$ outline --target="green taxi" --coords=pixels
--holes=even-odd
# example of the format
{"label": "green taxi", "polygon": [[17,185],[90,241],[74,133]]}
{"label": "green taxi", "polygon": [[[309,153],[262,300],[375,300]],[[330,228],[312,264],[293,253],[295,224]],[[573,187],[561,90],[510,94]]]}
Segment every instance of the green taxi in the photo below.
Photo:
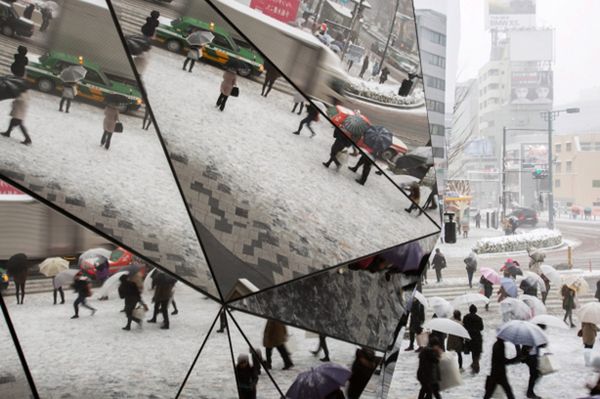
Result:
{"label": "green taxi", "polygon": [[55,91],[61,92],[63,88],[63,83],[59,76],[60,72],[67,67],[74,65],[82,65],[87,71],[86,77],[78,85],[78,96],[96,103],[105,103],[105,97],[110,94],[122,95],[128,99],[128,103],[120,106],[120,112],[138,110],[143,103],[140,91],[137,86],[107,76],[100,66],[80,56],[76,56],[54,51],[50,51],[40,57],[37,62],[30,62],[26,69],[26,79],[40,91],[48,93]]}
{"label": "green taxi", "polygon": [[259,76],[264,70],[264,61],[261,55],[254,51],[248,46],[240,46],[227,30],[211,22],[207,23],[191,17],[183,17],[172,20],[169,24],[160,24],[156,30],[155,39],[158,42],[165,45],[168,50],[173,52],[182,53],[189,48],[186,38],[189,34],[199,30],[210,31],[214,36],[212,42],[204,46],[202,50],[202,59],[222,65],[227,65],[230,59],[235,59],[238,63],[237,73],[241,76],[247,77],[253,75]]}

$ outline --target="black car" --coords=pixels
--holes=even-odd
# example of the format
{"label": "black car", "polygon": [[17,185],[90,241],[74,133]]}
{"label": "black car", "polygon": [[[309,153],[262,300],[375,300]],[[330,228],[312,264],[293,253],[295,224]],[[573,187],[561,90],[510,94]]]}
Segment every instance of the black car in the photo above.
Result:
{"label": "black car", "polygon": [[533,209],[527,208],[517,208],[512,211],[509,215],[509,217],[514,216],[517,220],[519,226],[526,225],[530,225],[534,227],[537,225],[538,221],[537,211]]}
{"label": "black car", "polygon": [[19,16],[12,6],[8,3],[0,1],[0,31],[3,35],[11,37],[17,35],[27,37],[32,37],[34,30],[34,24],[30,21]]}

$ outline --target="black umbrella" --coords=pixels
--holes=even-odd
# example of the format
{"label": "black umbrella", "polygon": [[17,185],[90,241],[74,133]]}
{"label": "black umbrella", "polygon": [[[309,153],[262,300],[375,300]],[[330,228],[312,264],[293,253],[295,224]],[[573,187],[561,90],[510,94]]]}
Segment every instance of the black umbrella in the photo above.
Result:
{"label": "black umbrella", "polygon": [[125,38],[128,49],[132,55],[136,56],[141,54],[151,49],[151,44],[148,38],[144,36],[135,34],[136,35],[127,35]]}
{"label": "black umbrella", "polygon": [[7,272],[12,275],[16,274],[22,269],[27,267],[27,256],[21,252],[10,257],[7,263]]}
{"label": "black umbrella", "polygon": [[365,131],[364,136],[364,141],[366,145],[373,149],[376,154],[382,152],[391,146],[393,139],[393,134],[386,128],[382,126],[371,126]]}
{"label": "black umbrella", "polygon": [[11,76],[12,75],[8,75],[0,77],[0,100],[13,99],[17,97],[22,93],[27,90],[27,85],[25,80],[19,77]]}

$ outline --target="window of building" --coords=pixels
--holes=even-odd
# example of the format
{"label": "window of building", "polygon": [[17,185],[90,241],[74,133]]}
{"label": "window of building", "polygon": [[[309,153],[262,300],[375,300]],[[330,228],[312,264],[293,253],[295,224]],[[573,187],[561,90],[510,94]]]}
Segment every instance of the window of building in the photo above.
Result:
{"label": "window of building", "polygon": [[600,180],[592,180],[592,187],[595,188],[600,188]]}
{"label": "window of building", "polygon": [[572,172],[572,163],[571,161],[567,161],[566,164],[566,173],[568,173]]}
{"label": "window of building", "polygon": [[427,35],[430,41],[444,46],[446,45],[446,35],[436,32],[426,28],[423,28],[423,30]]}
{"label": "window of building", "polygon": [[433,135],[444,136],[444,126],[436,124],[430,124],[430,134]]}
{"label": "window of building", "polygon": [[556,162],[555,165],[555,172],[557,173],[561,173],[561,162]]}
{"label": "window of building", "polygon": [[427,100],[427,110],[429,111],[443,113],[445,112],[445,106],[443,102],[436,101],[434,100]]}
{"label": "window of building", "polygon": [[441,90],[445,90],[445,80],[435,77],[426,75],[425,78],[426,86],[429,87],[435,88]]}
{"label": "window of building", "polygon": [[490,90],[494,90],[499,88],[499,84],[495,83],[492,83],[488,85],[488,89]]}
{"label": "window of building", "polygon": [[559,188],[561,187],[560,183],[560,179],[556,179],[555,182],[554,186],[556,187],[554,188]]}
{"label": "window of building", "polygon": [[562,145],[560,144],[556,144],[555,147],[555,151],[556,153],[560,153],[561,151]]}
{"label": "window of building", "polygon": [[426,51],[421,51],[422,56],[426,61],[428,63],[432,65],[438,66],[442,68],[445,68],[446,61],[445,57],[442,57],[432,53],[430,53]]}
{"label": "window of building", "polygon": [[572,148],[572,146],[570,142],[567,142],[565,145],[565,150],[568,152],[570,152]]}
{"label": "window of building", "polygon": [[432,147],[432,151],[434,159],[435,158],[444,158],[444,148],[438,147]]}
{"label": "window of building", "polygon": [[590,142],[580,142],[580,145],[581,151],[591,151],[592,149],[592,143]]}
{"label": "window of building", "polygon": [[499,70],[497,69],[490,69],[488,73],[489,76],[498,76],[499,74]]}

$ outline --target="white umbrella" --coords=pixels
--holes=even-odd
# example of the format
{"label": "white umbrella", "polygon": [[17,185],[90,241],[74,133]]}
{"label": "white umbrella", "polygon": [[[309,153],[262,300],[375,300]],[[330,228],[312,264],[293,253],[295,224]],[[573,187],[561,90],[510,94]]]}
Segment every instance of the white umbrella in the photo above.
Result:
{"label": "white umbrella", "polygon": [[129,274],[129,271],[121,271],[114,274],[106,280],[97,292],[98,297],[102,298],[103,297],[108,296],[109,292],[113,291],[117,287],[117,283],[118,283],[121,276]]}
{"label": "white umbrella", "polygon": [[71,83],[78,82],[84,79],[88,71],[82,66],[78,65],[72,65],[65,68],[61,71],[59,76],[62,81]]}
{"label": "white umbrella", "polygon": [[518,298],[521,300],[528,306],[529,306],[532,311],[534,316],[545,314],[547,313],[546,307],[545,306],[541,300],[534,296],[528,295],[522,295]]}
{"label": "white umbrella", "polygon": [[74,269],[71,269],[61,272],[54,277],[53,284],[55,289],[73,283],[75,275],[80,271],[75,269]]}
{"label": "white umbrella", "polygon": [[544,275],[553,285],[560,286],[562,282],[562,280],[559,272],[553,267],[549,265],[541,265],[541,270]]}
{"label": "white umbrella", "polygon": [[533,347],[537,347],[548,343],[548,339],[541,328],[531,322],[518,320],[513,320],[506,323],[499,328],[496,336],[516,345],[523,345]]}
{"label": "white umbrella", "polygon": [[154,268],[146,275],[146,276],[144,280],[143,287],[145,292],[149,292],[152,288],[152,277],[153,273],[158,269]]}
{"label": "white umbrella", "polygon": [[420,302],[423,306],[428,307],[429,307],[429,304],[427,298],[420,292],[415,290],[413,294],[413,298]]}
{"label": "white umbrella", "polygon": [[48,277],[53,277],[62,272],[68,270],[69,266],[69,262],[63,258],[57,257],[46,258],[39,266],[39,269],[41,273]]}
{"label": "white umbrella", "polygon": [[490,299],[478,293],[467,293],[456,297],[452,302],[452,304],[455,308],[461,306],[467,306],[473,304],[488,304]]}
{"label": "white umbrella", "polygon": [[580,321],[590,323],[596,324],[600,324],[600,302],[591,302],[584,305],[577,311],[577,315]]}
{"label": "white umbrella", "polygon": [[215,36],[211,32],[205,31],[197,31],[192,33],[186,38],[187,42],[191,45],[198,46],[202,46],[209,43],[213,40]]}
{"label": "white umbrella", "polygon": [[433,331],[437,331],[467,339],[470,339],[470,336],[467,330],[460,324],[450,319],[444,318],[435,318],[430,320],[423,325],[423,328],[428,329]]}
{"label": "white umbrella", "polygon": [[81,262],[87,259],[102,256],[108,259],[110,259],[111,254],[112,252],[111,251],[104,248],[93,248],[86,251],[81,254],[78,261],[78,266],[80,266]]}
{"label": "white umbrella", "polygon": [[563,276],[563,280],[562,284],[567,286],[572,289],[578,294],[583,294],[589,292],[589,286],[586,280],[582,276],[574,275],[566,275],[568,276]]}
{"label": "white umbrella", "polygon": [[554,327],[562,329],[570,329],[560,318],[553,316],[545,314],[541,314],[536,316],[528,321],[537,325],[541,324],[545,325],[549,327]]}
{"label": "white umbrella", "polygon": [[510,320],[529,320],[532,316],[532,311],[528,305],[524,302],[518,299],[512,298],[507,298],[500,302],[501,313],[508,316]]}
{"label": "white umbrella", "polygon": [[524,271],[522,276],[517,276],[517,281],[521,281],[525,280],[530,286],[537,286],[537,289],[541,292],[546,292],[545,284],[542,278],[537,274],[533,272],[529,271]]}
{"label": "white umbrella", "polygon": [[439,318],[448,317],[452,315],[454,309],[452,305],[446,299],[439,297],[433,297],[428,300],[429,304],[433,311]]}

